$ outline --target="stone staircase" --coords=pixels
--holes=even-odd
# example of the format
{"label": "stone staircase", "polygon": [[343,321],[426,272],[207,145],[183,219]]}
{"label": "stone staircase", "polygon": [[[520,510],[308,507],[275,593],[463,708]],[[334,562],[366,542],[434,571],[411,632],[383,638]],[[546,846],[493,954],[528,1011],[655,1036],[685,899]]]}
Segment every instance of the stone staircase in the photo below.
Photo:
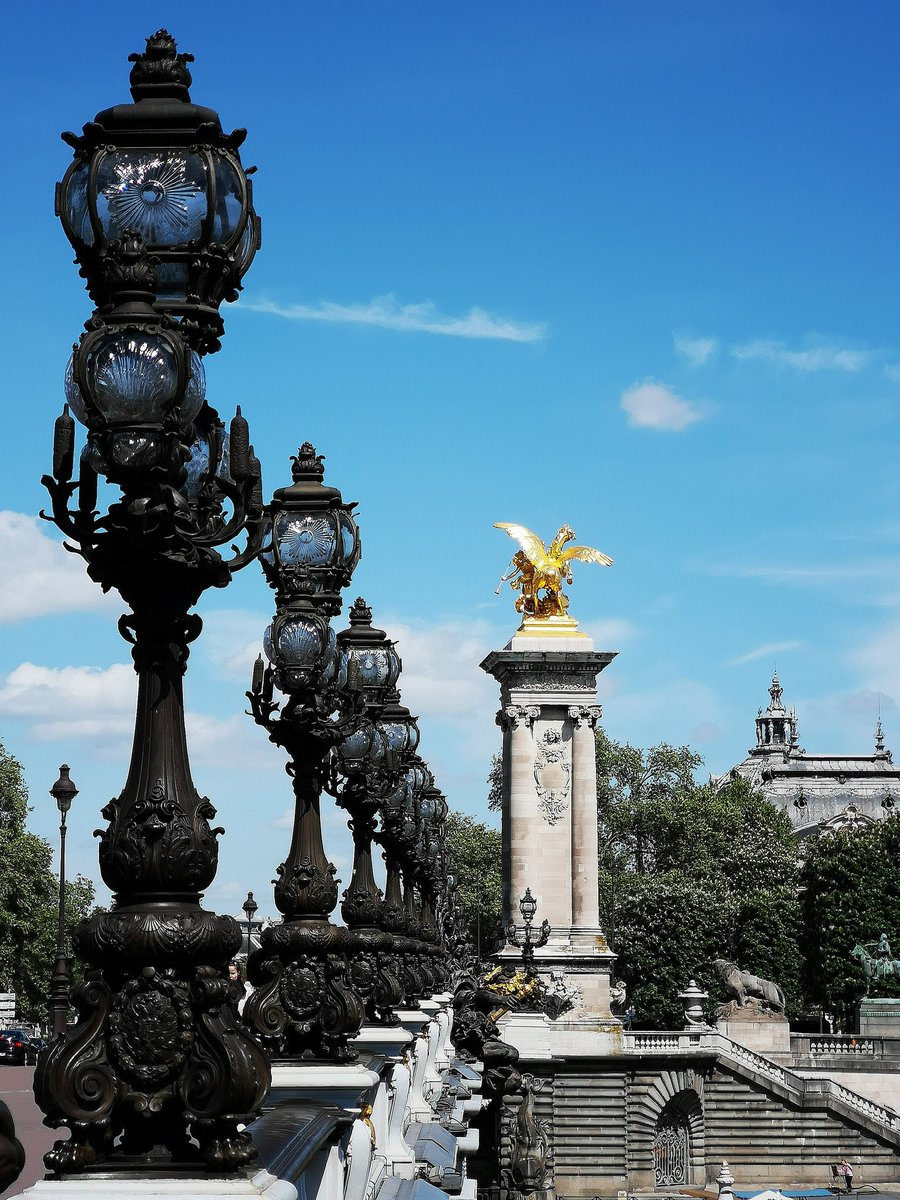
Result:
{"label": "stone staircase", "polygon": [[826,1076],[808,1077],[738,1043],[716,1031],[689,1031],[624,1033],[623,1048],[626,1055],[647,1056],[676,1054],[709,1058],[712,1054],[721,1066],[746,1081],[773,1093],[793,1107],[805,1110],[825,1110],[840,1120],[854,1125],[900,1151],[900,1115],[893,1109],[875,1102]]}

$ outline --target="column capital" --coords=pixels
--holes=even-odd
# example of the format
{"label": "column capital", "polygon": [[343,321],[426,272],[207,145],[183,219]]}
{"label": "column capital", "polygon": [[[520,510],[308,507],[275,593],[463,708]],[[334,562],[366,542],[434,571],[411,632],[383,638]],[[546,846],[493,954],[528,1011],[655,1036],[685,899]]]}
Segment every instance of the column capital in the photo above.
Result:
{"label": "column capital", "polygon": [[507,705],[497,713],[496,722],[505,731],[522,727],[530,728],[540,714],[540,708],[536,706]]}
{"label": "column capital", "polygon": [[594,728],[602,715],[602,707],[598,705],[579,706],[575,705],[568,708],[568,715],[578,729],[586,725],[590,728]]}

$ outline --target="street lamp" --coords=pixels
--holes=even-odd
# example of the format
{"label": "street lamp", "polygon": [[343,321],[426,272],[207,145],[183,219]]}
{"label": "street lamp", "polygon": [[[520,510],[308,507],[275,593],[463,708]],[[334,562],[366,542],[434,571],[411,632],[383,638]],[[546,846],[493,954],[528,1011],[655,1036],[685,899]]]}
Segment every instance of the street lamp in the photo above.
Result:
{"label": "street lamp", "polygon": [[524,896],[520,897],[519,908],[524,924],[524,937],[520,938],[515,923],[510,923],[506,930],[507,939],[513,945],[520,948],[523,965],[528,972],[533,971],[534,951],[546,945],[552,931],[548,921],[543,920],[537,940],[532,937],[533,922],[537,909],[537,902],[527,886]]}
{"label": "street lamp", "polygon": [[254,899],[254,895],[252,891],[248,891],[247,897],[242,907],[247,923],[247,951],[248,957],[251,950],[251,941],[253,918],[259,907]]}
{"label": "street lamp", "polygon": [[53,1036],[64,1035],[68,1026],[69,992],[71,984],[70,962],[66,955],[65,940],[65,854],[68,810],[79,791],[69,776],[69,765],[61,764],[59,777],[49,791],[54,798],[60,814],[60,849],[57,954],[51,981],[49,1011],[51,1032]]}
{"label": "street lamp", "polygon": [[275,615],[262,640],[268,665],[260,655],[254,667],[249,697],[252,715],[273,742],[287,750],[295,800],[293,831],[287,858],[278,868],[273,898],[285,921],[262,932],[260,947],[248,960],[248,976],[257,989],[244,1006],[243,1018],[274,1055],[293,1058],[354,1062],[358,1054],[350,1043],[362,1024],[365,1009],[350,972],[350,952],[356,947],[350,931],[329,921],[338,899],[336,869],[326,856],[322,834],[321,795],[331,773],[333,750],[366,726],[365,696],[358,663],[343,645],[339,645],[329,619],[341,609],[340,589],[348,583],[361,551],[352,511],[356,504],[345,504],[338,490],[324,484],[323,458],[306,442],[292,459],[292,484],[276,491],[267,513],[267,544],[260,555],[267,580],[276,592]]}
{"label": "street lamp", "polygon": [[[214,112],[190,102],[188,60],[162,30],[130,61],[133,101],[101,112],[80,137],[65,135],[75,157],[57,192],[57,207],[96,308],[70,361],[65,378],[66,405],[54,428],[53,475],[43,477],[52,499],[54,521],[86,561],[88,573],[105,591],[116,589],[130,609],[118,628],[131,647],[138,683],[134,742],[125,788],[102,810],[99,857],[101,875],[114,897],[109,912],[96,912],[73,932],[74,945],[90,969],[71,994],[79,1017],[74,1032],[54,1040],[37,1065],[34,1094],[50,1125],[71,1131],[44,1156],[49,1171],[65,1174],[141,1160],[161,1170],[238,1171],[258,1153],[244,1127],[254,1119],[268,1090],[270,1071],[264,1053],[228,1004],[225,966],[242,945],[238,922],[202,909],[201,896],[216,876],[219,828],[211,826],[216,810],[192,783],[185,731],[183,682],[190,646],[203,625],[193,609],[205,589],[227,585],[232,572],[255,557],[261,543],[262,489],[246,421],[238,410],[228,432],[208,404],[202,356],[219,348],[221,302],[233,299],[260,239],[249,186],[238,152],[244,133],[225,135]],[[97,476],[111,484],[108,511],[97,512]],[[86,441],[75,472],[75,419],[86,428]],[[245,545],[226,560],[218,548],[233,545],[243,532]]]}

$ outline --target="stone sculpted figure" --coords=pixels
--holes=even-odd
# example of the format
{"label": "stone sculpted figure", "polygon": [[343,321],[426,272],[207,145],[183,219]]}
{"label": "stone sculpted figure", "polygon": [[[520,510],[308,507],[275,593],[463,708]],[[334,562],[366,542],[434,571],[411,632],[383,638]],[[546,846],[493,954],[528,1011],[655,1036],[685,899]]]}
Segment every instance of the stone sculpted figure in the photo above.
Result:
{"label": "stone sculpted figure", "polygon": [[501,578],[498,593],[503,582],[509,582],[512,589],[522,592],[515,602],[516,610],[526,617],[541,619],[565,616],[569,601],[562,591],[563,583],[572,583],[571,562],[576,560],[610,566],[614,560],[590,546],[563,547],[576,536],[569,525],[562,525],[548,548],[540,538],[525,526],[513,523],[495,523],[495,527],[505,530],[521,547],[511,561],[512,570]]}
{"label": "stone sculpted figure", "polygon": [[529,1073],[522,1075],[521,1088],[522,1098],[513,1124],[509,1165],[502,1173],[510,1200],[556,1200],[551,1163],[551,1143],[546,1122],[537,1119],[534,1112],[534,1094],[544,1084]]}
{"label": "stone sculpted figure", "polygon": [[712,964],[715,971],[731,998],[738,1007],[742,1008],[752,1001],[757,1001],[760,1008],[777,1014],[783,1014],[786,1006],[785,996],[781,988],[775,983],[742,970],[734,963],[728,960],[716,959]]}

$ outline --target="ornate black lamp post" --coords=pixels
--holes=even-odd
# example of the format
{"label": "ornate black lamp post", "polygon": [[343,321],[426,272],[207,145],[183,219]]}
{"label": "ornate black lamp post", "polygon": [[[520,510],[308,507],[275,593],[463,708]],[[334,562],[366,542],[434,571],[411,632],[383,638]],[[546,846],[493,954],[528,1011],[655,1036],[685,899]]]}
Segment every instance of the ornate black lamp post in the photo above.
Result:
{"label": "ornate black lamp post", "polygon": [[366,722],[336,747],[333,792],[350,817],[354,851],[351,879],[342,899],[341,913],[352,934],[351,976],[365,1004],[367,1019],[391,1024],[397,1020],[393,1010],[404,998],[394,936],[384,925],[384,896],[374,881],[372,847],[383,799],[396,785],[401,757],[391,745],[387,730],[380,721],[388,694],[393,692],[402,667],[395,647],[382,630],[372,627],[372,612],[360,597],[350,611],[350,627],[337,635],[338,646],[351,674],[357,679],[365,705]]}
{"label": "ornate black lamp post", "polygon": [[56,801],[60,816],[60,848],[57,953],[51,981],[49,1010],[51,1033],[55,1036],[64,1035],[68,1024],[69,1002],[69,991],[71,983],[70,963],[66,955],[65,936],[65,891],[66,873],[65,869],[66,825],[67,815],[78,789],[69,776],[69,765],[63,764],[60,768],[60,776],[49,791]]}
{"label": "ornate black lamp post", "polygon": [[247,955],[251,950],[251,940],[253,923],[253,919],[259,907],[254,899],[254,895],[252,891],[248,891],[247,897],[242,907],[247,923]]}
{"label": "ornate black lamp post", "polygon": [[[135,735],[126,787],[102,812],[108,826],[100,834],[100,874],[114,894],[113,908],[82,923],[73,939],[88,968],[84,982],[72,989],[79,1024],[40,1058],[34,1094],[51,1124],[72,1131],[44,1157],[49,1170],[65,1173],[100,1165],[234,1171],[256,1155],[243,1125],[255,1116],[268,1089],[269,1069],[262,1050],[237,1020],[227,997],[225,965],[242,943],[238,923],[201,908],[201,893],[216,877],[218,828],[210,828],[216,810],[193,787],[185,739],[182,678],[201,619],[190,611],[206,588],[228,584],[230,573],[256,555],[262,511],[259,475],[245,419],[237,413],[228,435],[206,400],[201,355],[218,348],[220,301],[233,298],[258,243],[258,223],[238,149],[244,133],[224,135],[215,112],[190,102],[188,60],[162,30],[132,60],[132,103],[105,110],[79,136],[65,135],[76,156],[58,192],[58,207],[97,309],[74,353],[66,377],[67,406],[56,422],[52,477],[46,477],[55,521],[87,563],[88,574],[106,590],[115,588],[132,610],[118,624],[130,644],[139,683]],[[88,430],[77,482],[73,482],[75,429],[69,409]],[[96,511],[98,474],[121,492],[103,515]],[[249,535],[245,549],[226,562],[217,550],[243,532]]]}
{"label": "ornate black lamp post", "polygon": [[529,973],[533,968],[534,950],[546,945],[552,931],[546,918],[542,923],[537,940],[532,938],[533,923],[537,908],[537,903],[528,886],[524,896],[519,900],[519,907],[524,923],[524,938],[520,939],[515,923],[507,925],[506,935],[509,942],[520,948],[523,965]]}
{"label": "ornate black lamp post", "polygon": [[[276,614],[264,637],[268,665],[258,658],[249,695],[253,718],[267,730],[270,740],[287,751],[296,802],[291,844],[285,862],[279,867],[273,898],[285,921],[262,932],[260,948],[249,959],[248,974],[257,989],[242,1014],[276,1056],[352,1062],[357,1055],[348,1042],[359,1030],[364,1016],[363,1002],[351,979],[349,955],[356,945],[349,931],[328,920],[339,897],[334,867],[325,856],[320,813],[321,794],[329,778],[332,751],[366,727],[365,702],[358,662],[339,647],[329,619],[340,610],[340,591],[349,581],[360,555],[359,537],[352,515],[353,504],[344,504],[340,492],[323,484],[323,460],[307,442],[293,460],[293,484],[276,492],[270,506],[269,543],[261,556],[266,577],[276,592]],[[273,699],[276,686],[285,700]]]}

